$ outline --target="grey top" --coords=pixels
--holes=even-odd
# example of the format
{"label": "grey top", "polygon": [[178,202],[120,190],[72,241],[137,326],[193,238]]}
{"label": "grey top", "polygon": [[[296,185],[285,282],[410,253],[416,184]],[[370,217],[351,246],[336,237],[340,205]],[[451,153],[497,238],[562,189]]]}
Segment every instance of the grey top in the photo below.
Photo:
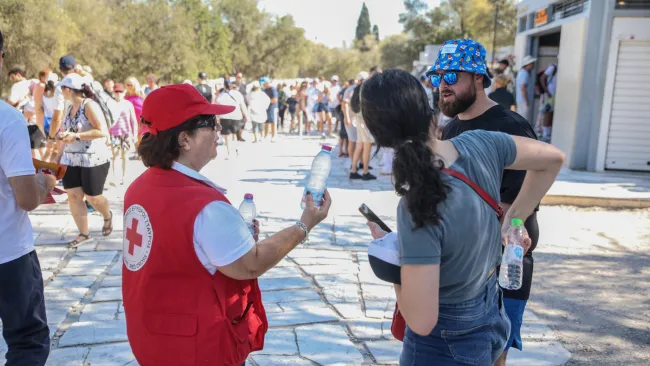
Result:
{"label": "grey top", "polygon": [[[501,261],[501,244],[500,223],[494,210],[464,182],[443,173],[443,179],[451,189],[446,200],[439,204],[438,210],[442,220],[438,226],[426,226],[416,230],[404,198],[399,202],[397,214],[400,258],[402,265],[417,265],[440,264],[440,279],[439,302],[447,304],[465,301],[477,296],[487,281],[489,272]],[[461,154],[450,168],[463,173],[493,197],[496,201],[500,202],[499,191],[503,169],[513,163],[516,157],[516,147],[513,138],[504,133],[479,130],[472,130],[464,133],[450,140]]]}

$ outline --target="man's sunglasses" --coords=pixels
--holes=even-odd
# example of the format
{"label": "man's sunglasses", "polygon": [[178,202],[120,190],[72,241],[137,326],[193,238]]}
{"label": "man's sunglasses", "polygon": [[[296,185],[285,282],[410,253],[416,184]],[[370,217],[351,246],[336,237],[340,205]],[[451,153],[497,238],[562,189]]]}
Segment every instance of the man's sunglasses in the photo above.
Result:
{"label": "man's sunglasses", "polygon": [[448,71],[442,74],[433,74],[429,76],[431,84],[435,87],[440,87],[441,81],[442,79],[448,85],[453,85],[457,83],[458,79],[458,73],[455,71]]}

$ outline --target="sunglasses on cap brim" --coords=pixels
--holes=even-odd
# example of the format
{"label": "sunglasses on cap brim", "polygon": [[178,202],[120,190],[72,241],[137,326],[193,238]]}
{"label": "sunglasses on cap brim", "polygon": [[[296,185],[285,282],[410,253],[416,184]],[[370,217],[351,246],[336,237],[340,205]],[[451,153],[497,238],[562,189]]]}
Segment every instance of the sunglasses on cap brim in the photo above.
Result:
{"label": "sunglasses on cap brim", "polygon": [[448,85],[453,85],[457,83],[458,79],[458,73],[455,71],[448,71],[441,74],[436,73],[429,75],[429,79],[431,83],[434,87],[440,87],[442,79]]}

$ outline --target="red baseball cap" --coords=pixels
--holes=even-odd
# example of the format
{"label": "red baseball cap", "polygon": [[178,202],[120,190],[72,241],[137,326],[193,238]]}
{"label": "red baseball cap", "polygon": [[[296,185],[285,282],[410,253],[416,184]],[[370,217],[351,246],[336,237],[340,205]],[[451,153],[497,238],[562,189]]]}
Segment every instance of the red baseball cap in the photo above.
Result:
{"label": "red baseball cap", "polygon": [[144,101],[141,116],[146,121],[150,123],[149,132],[154,135],[161,131],[167,130],[177,126],[190,119],[200,115],[220,115],[227,114],[235,110],[236,106],[219,105],[209,103],[206,99],[193,85],[185,84],[178,84],[165,86],[151,92]]}

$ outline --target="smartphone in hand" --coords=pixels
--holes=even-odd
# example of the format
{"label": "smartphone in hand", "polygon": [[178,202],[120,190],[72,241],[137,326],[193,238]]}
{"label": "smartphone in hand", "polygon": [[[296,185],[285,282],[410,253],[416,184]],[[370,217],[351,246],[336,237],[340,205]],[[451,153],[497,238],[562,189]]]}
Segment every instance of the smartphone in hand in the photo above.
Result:
{"label": "smartphone in hand", "polygon": [[359,208],[360,213],[365,217],[368,221],[373,222],[379,225],[381,229],[387,232],[392,232],[392,230],[380,219],[378,217],[372,210],[370,210],[368,206],[364,204],[362,204]]}

